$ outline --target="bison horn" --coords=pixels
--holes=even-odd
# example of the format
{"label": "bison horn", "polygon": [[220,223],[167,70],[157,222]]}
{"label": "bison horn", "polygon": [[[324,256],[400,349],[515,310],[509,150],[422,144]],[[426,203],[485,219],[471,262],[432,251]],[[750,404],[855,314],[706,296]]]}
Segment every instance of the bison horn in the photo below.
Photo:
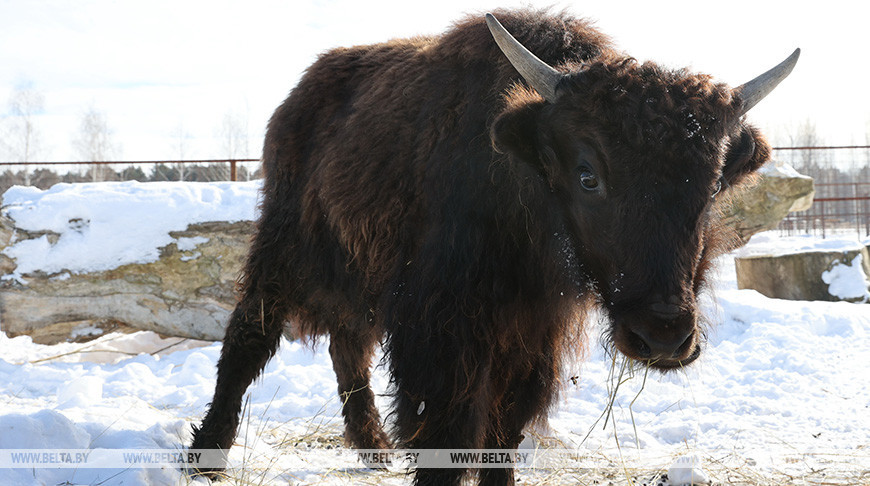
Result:
{"label": "bison horn", "polygon": [[487,13],[485,18],[491,33],[499,47],[511,63],[531,87],[537,91],[546,100],[551,103],[555,102],[558,97],[556,90],[557,86],[563,75],[533,54],[514,38],[493,15]]}
{"label": "bison horn", "polygon": [[743,101],[742,115],[746,113],[765,97],[783,80],[789,75],[795,66],[800,54],[800,50],[798,47],[789,57],[773,68],[750,81],[734,89],[734,91]]}

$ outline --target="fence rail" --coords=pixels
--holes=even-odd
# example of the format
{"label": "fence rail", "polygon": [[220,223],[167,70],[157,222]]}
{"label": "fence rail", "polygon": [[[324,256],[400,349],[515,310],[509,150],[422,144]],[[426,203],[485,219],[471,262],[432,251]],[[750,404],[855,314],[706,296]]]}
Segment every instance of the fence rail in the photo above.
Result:
{"label": "fence rail", "polygon": [[838,145],[836,146],[788,146],[772,147],[772,150],[777,151],[791,151],[814,150],[847,150],[866,149],[870,149],[870,145]]}
{"label": "fence rail", "polygon": [[197,165],[224,164],[230,164],[230,181],[236,181],[238,176],[238,165],[242,163],[248,163],[259,162],[259,159],[202,159],[198,160],[160,160],[156,161],[152,160],[128,161],[62,161],[40,162],[0,162],[0,166],[16,166],[20,167],[27,166],[31,167],[50,166],[125,166],[158,165],[190,164]]}
{"label": "fence rail", "polygon": [[[799,234],[813,234],[825,238],[835,233],[856,232],[860,238],[870,236],[870,196],[851,197],[815,198],[812,207],[806,211],[790,213],[780,222],[779,227],[780,232],[788,235]],[[845,209],[837,204],[846,204],[848,209]]]}

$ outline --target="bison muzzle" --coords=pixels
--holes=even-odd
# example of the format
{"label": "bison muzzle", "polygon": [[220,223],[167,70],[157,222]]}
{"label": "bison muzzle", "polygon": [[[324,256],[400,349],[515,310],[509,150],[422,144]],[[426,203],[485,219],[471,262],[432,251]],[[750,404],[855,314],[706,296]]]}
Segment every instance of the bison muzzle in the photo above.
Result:
{"label": "bison muzzle", "polygon": [[[328,334],[349,445],[368,450],[397,446],[410,449],[515,449],[527,424],[544,418],[559,391],[565,359],[580,350],[588,310],[597,309],[607,320],[606,336],[618,352],[662,371],[687,365],[702,353],[704,328],[697,304],[711,261],[729,247],[728,231],[719,223],[718,207],[770,157],[770,145],[743,116],[791,72],[799,52],[754,80],[733,89],[709,76],[637,61],[620,53],[589,22],[563,14],[524,10],[496,12],[496,16],[466,18],[443,35],[331,50],[318,58],[270,120],[264,144],[261,215],[239,286],[240,300],[231,316],[220,356],[215,394],[201,427],[195,430],[192,449],[229,449],[236,434],[243,393],[275,352],[286,322],[304,339]],[[392,435],[385,434],[368,380],[376,344],[383,345],[393,393]],[[419,469],[414,475],[415,484],[458,484],[467,471],[455,469]],[[486,468],[476,473],[481,484],[513,484],[513,470]]]}

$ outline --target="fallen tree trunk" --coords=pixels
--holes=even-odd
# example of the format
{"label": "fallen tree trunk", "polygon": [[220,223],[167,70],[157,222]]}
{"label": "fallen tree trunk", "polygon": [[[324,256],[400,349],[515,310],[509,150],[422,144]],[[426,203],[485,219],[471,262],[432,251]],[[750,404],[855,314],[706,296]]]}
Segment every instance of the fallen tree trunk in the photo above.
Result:
{"label": "fallen tree trunk", "polygon": [[[0,287],[0,326],[9,337],[24,334],[31,335],[35,341],[47,343],[98,336],[104,332],[130,328],[155,331],[161,334],[207,340],[222,340],[225,322],[235,303],[234,287],[247,250],[247,243],[253,230],[253,222],[213,222],[190,225],[186,231],[169,233],[176,241],[160,249],[160,258],[152,263],[124,265],[108,271],[89,273],[47,275],[36,273],[24,276],[23,281],[7,280]],[[5,267],[11,266],[7,257]]]}

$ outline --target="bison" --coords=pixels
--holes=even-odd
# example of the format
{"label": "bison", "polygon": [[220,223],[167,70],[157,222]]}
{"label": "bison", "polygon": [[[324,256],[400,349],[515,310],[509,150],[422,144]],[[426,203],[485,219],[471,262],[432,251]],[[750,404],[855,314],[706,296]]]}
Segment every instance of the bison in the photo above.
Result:
{"label": "bison", "polygon": [[[544,417],[558,395],[565,359],[583,348],[582,330],[589,309],[599,309],[609,323],[606,335],[616,350],[655,369],[668,370],[688,365],[702,353],[703,335],[697,301],[713,258],[728,247],[729,238],[717,218],[718,202],[770,158],[770,145],[743,115],[790,73],[800,52],[743,86],[732,88],[705,75],[638,62],[614,49],[609,39],[585,20],[547,11],[521,10],[465,19],[443,34],[333,50],[320,56],[270,118],[264,144],[261,214],[239,285],[240,299],[230,317],[219,361],[215,394],[200,428],[195,428],[192,449],[229,449],[237,431],[243,393],[275,352],[286,322],[303,338],[329,334],[329,351],[337,378],[348,445],[364,449],[390,448],[394,443],[408,449],[515,449],[527,424]],[[369,383],[373,353],[377,344],[383,345],[393,396],[392,436],[385,434]],[[458,484],[468,472],[458,469],[420,469],[415,472],[415,484]],[[482,469],[477,473],[480,484],[513,484],[513,469]]]}

